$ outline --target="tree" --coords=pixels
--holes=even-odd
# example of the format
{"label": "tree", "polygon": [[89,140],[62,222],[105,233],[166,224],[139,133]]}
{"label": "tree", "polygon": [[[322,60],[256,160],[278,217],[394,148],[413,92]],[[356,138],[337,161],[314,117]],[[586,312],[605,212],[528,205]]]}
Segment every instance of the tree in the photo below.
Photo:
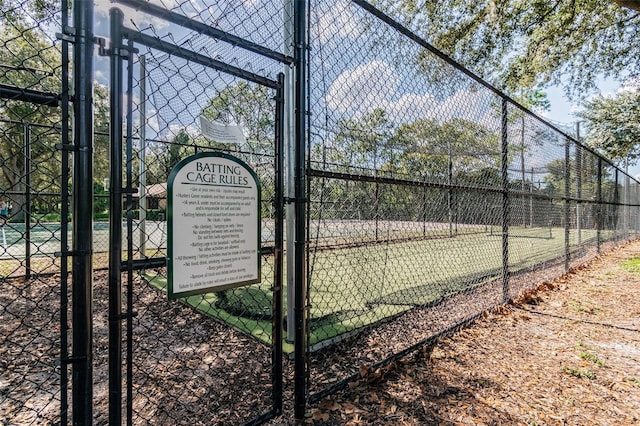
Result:
{"label": "tree", "polygon": [[267,87],[242,81],[226,87],[219,92],[217,96],[209,100],[202,112],[203,117],[228,125],[235,125],[240,126],[247,140],[247,146],[237,148],[259,155],[263,154],[272,155],[273,151],[275,128],[275,103],[273,99],[274,95]]}
{"label": "tree", "polygon": [[208,145],[219,149],[234,150],[239,151],[237,155],[253,168],[261,182],[262,196],[262,217],[270,217],[273,213],[270,201],[274,194],[275,170],[274,166],[275,126],[275,92],[265,86],[242,81],[224,87],[216,96],[209,100],[201,114],[206,118],[227,125],[236,125],[241,128],[246,139],[246,144],[232,146],[214,141],[208,141]]}
{"label": "tree", "polygon": [[587,121],[589,131],[585,140],[588,145],[602,152],[610,159],[617,162],[627,159],[634,165],[640,157],[640,86],[628,87],[613,96],[599,96],[584,104],[584,110],[577,115]]}
{"label": "tree", "polygon": [[193,137],[183,128],[178,130],[170,141],[164,142],[155,142],[150,145],[150,149],[147,153],[146,163],[147,183],[149,185],[166,183],[169,175],[173,167],[183,158],[193,152],[193,147],[196,143]]}
{"label": "tree", "polygon": [[[393,137],[393,124],[383,109],[378,108],[360,117],[340,120],[337,125],[337,134],[330,140],[312,147],[312,162],[323,162],[323,168],[332,168],[342,172],[375,176],[381,172],[392,173],[394,169],[396,151]],[[321,181],[313,180],[314,184],[320,183],[319,187],[312,187],[312,193],[321,195],[328,205],[335,210],[329,216],[341,218],[343,211],[351,215],[353,209],[357,209],[358,218],[365,219],[372,219],[378,215],[378,186],[367,182],[337,181]]]}
{"label": "tree", "polygon": [[585,0],[580,2],[508,0],[448,0],[437,2],[405,0],[399,4],[388,2],[393,13],[402,15],[411,27],[424,29],[426,39],[437,47],[486,79],[514,94],[520,91],[552,84],[563,84],[570,95],[578,96],[587,93],[594,88],[597,77],[601,75],[620,79],[636,75],[640,69],[640,46],[637,42],[640,15],[637,1],[617,1]]}
{"label": "tree", "polygon": [[110,145],[109,134],[110,128],[109,119],[110,121],[109,111],[110,107],[109,102],[109,91],[107,87],[96,82],[94,85],[94,174],[94,180],[99,183],[110,176],[110,166],[109,162],[110,156]]}
{"label": "tree", "polygon": [[[395,136],[404,148],[399,161],[399,168],[405,173],[419,179],[441,184],[495,187],[501,185],[498,173],[501,158],[498,135],[490,131],[486,127],[462,118],[453,118],[444,122],[432,119],[419,120],[413,123],[400,126]],[[481,205],[487,201],[486,194],[449,189],[445,190],[425,190],[423,197],[424,208],[429,220],[441,221],[446,220],[450,223],[450,232],[454,232],[454,223],[480,223],[477,213],[481,209],[460,209],[460,198],[468,205]]]}
{"label": "tree", "polygon": [[443,123],[431,119],[419,120],[413,123],[400,126],[395,136],[398,140],[398,144],[404,147],[400,162],[400,166],[405,173],[422,176],[427,179],[445,182],[452,178],[452,183],[468,183],[475,173],[487,168],[499,169],[501,155],[499,149],[499,141],[498,136],[480,125],[464,119],[455,118]]}
{"label": "tree", "polygon": [[613,1],[623,7],[624,7],[638,11],[640,11],[640,1],[636,0],[611,0]]}
{"label": "tree", "polygon": [[[36,104],[19,100],[3,99],[0,105],[0,135],[4,141],[0,145],[0,187],[9,194],[12,205],[12,215],[15,220],[22,220],[25,191],[43,195],[32,199],[32,210],[57,209],[59,196],[54,195],[60,188],[62,174],[61,152],[54,147],[61,142],[61,111],[59,107]],[[28,26],[18,19],[8,15],[4,17],[7,24],[0,27],[0,59],[3,72],[0,76],[0,84],[19,90],[31,90],[55,95],[61,92],[61,53],[49,35],[39,29]],[[108,132],[109,108],[107,87],[96,84],[94,92],[96,133],[94,162],[96,169],[95,176],[98,181],[108,176],[109,143]],[[26,187],[27,175],[25,154],[31,161],[29,188]],[[38,13],[45,13],[51,5],[43,1],[38,7]],[[31,142],[29,152],[25,153],[25,139],[28,133]]]}
{"label": "tree", "polygon": [[[61,118],[59,108],[16,100],[4,99],[0,105],[1,128],[0,135],[4,141],[0,144],[0,163],[2,187],[11,194],[12,214],[16,219],[22,219],[24,194],[27,189],[32,192],[43,191],[51,192],[60,186],[52,182],[59,182],[60,167],[54,146],[59,140],[59,125]],[[51,93],[59,93],[61,85],[60,76],[60,52],[43,32],[16,23],[0,26],[0,63],[3,69],[0,79],[0,84],[20,90],[25,89]],[[28,134],[31,140],[29,156],[33,166],[30,175],[30,188],[26,187],[27,174],[25,159],[25,141]]]}
{"label": "tree", "polygon": [[26,22],[30,20],[42,21],[52,17],[59,11],[60,3],[58,0],[39,0],[35,1],[15,0],[0,0],[0,6],[2,13],[0,20],[12,25]]}
{"label": "tree", "polygon": [[345,162],[350,166],[376,170],[387,161],[392,154],[391,136],[393,132],[392,124],[383,109],[378,108],[358,118],[340,120],[337,125],[338,132],[333,143],[333,161]]}

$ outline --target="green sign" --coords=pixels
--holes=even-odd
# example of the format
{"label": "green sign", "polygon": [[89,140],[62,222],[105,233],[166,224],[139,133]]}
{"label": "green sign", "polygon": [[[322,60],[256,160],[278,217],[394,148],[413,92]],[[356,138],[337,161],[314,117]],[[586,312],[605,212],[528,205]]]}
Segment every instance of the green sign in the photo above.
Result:
{"label": "green sign", "polygon": [[194,154],[180,162],[171,171],[168,182],[168,295],[170,299],[217,291],[254,283],[261,282],[260,259],[261,235],[261,188],[256,174],[246,163],[230,155],[216,152]]}

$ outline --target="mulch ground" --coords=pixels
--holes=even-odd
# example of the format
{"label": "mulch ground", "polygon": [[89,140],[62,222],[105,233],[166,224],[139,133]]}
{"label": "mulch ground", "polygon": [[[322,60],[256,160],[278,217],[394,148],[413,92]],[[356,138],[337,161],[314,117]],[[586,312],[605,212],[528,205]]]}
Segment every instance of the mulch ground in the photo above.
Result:
{"label": "mulch ground", "polygon": [[640,259],[640,242],[634,242],[614,250],[582,267],[523,296],[512,305],[500,308],[486,315],[470,327],[420,352],[375,372],[362,367],[361,380],[351,384],[348,388],[321,401],[310,409],[307,424],[386,425],[640,425],[640,268],[629,266],[629,260]]}
{"label": "mulch ground", "polygon": [[[327,383],[360,372],[360,381],[310,407],[306,424],[351,425],[518,425],[640,425],[640,240],[612,251],[560,279],[548,282],[511,305],[493,311],[458,333],[382,369],[372,370],[369,365],[472,313],[468,307],[493,306],[503,293],[490,287],[456,296],[432,309],[418,310],[368,331],[354,341],[345,341],[311,354],[311,391],[317,391]],[[240,424],[270,408],[270,351],[267,346],[183,304],[169,302],[165,295],[137,279],[134,287],[134,327],[133,408],[135,424],[169,424],[214,425]],[[5,279],[0,299],[0,420],[0,424],[55,424],[59,422],[60,404],[59,328],[60,276],[50,276],[25,281]],[[96,272],[94,292],[94,425],[107,424],[107,272]],[[269,423],[273,425],[292,424],[291,362],[285,362],[285,415]],[[524,283],[536,277],[518,277]]]}

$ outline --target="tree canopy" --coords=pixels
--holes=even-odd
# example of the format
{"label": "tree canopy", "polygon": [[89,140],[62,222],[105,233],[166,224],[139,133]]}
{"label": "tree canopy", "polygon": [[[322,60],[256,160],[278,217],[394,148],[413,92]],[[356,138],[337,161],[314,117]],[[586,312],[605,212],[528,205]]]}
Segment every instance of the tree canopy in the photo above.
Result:
{"label": "tree canopy", "polygon": [[627,159],[634,165],[640,157],[640,85],[623,88],[616,96],[598,96],[584,104],[585,109],[577,115],[589,123],[589,132],[586,137],[586,143],[591,146],[602,151],[607,157],[615,161]]}
{"label": "tree canopy", "polygon": [[612,77],[619,80],[637,76],[640,71],[640,45],[637,40],[640,24],[640,1],[612,0],[555,1],[495,0],[447,0],[436,2],[420,0],[405,0],[399,3],[385,1],[386,7],[403,16],[407,24],[424,32],[423,36],[438,48],[483,77],[513,94],[551,84],[563,84],[568,94],[578,98],[594,89],[598,76]]}

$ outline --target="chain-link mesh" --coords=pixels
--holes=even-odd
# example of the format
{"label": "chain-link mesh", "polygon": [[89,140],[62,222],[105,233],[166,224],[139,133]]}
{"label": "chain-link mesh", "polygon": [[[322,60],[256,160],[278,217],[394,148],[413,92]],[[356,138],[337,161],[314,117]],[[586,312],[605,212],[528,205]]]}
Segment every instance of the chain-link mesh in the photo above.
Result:
{"label": "chain-link mesh", "polygon": [[[486,311],[622,242],[636,237],[640,223],[638,182],[558,128],[551,126],[450,62],[409,31],[361,2],[315,0],[309,5],[309,34],[307,197],[307,311],[307,364],[308,389],[295,388],[315,400],[363,373],[365,367],[386,362],[473,320]],[[119,0],[125,14],[124,49],[103,50],[96,60],[98,83],[94,84],[93,267],[106,269],[111,254],[122,266],[94,274],[93,293],[93,422],[117,421],[107,402],[119,396],[122,418],[131,423],[216,424],[258,423],[277,414],[282,400],[279,370],[291,367],[276,347],[292,352],[291,342],[276,337],[295,313],[280,307],[278,234],[283,218],[277,193],[279,78],[293,61],[291,5],[281,2],[156,2]],[[70,363],[67,275],[69,250],[69,124],[66,113],[67,41],[73,38],[64,3],[5,0],[1,20],[0,194],[2,227],[0,257],[0,319],[4,338],[0,351],[0,416],[10,424],[66,424],[72,417],[67,371]],[[238,157],[256,171],[261,185],[262,283],[168,302],[167,298],[167,183],[171,169],[187,155],[215,150]],[[111,159],[109,111],[116,101],[109,98],[108,62],[114,55],[123,59],[123,161]],[[228,144],[202,135],[200,116],[224,126],[238,126],[243,138]],[[111,39],[107,2],[96,1],[95,34]],[[110,334],[121,324],[121,365],[116,363]],[[111,211],[112,195],[122,193],[123,209]],[[122,390],[108,380],[114,369],[122,374]],[[122,189],[111,183],[113,169],[122,179]],[[114,315],[114,293],[124,300]],[[379,7],[393,12],[393,3],[381,1]],[[121,237],[108,227],[121,224]],[[124,291],[112,291],[119,281]]]}
{"label": "chain-link mesh", "polygon": [[61,259],[55,255],[62,250],[61,241],[67,231],[67,219],[61,217],[63,206],[68,203],[62,192],[70,180],[63,155],[56,146],[67,142],[65,132],[66,115],[60,103],[66,64],[62,60],[62,44],[56,40],[55,33],[61,28],[62,12],[60,2],[9,1],[3,2],[0,24],[0,284],[2,291],[0,298],[0,331],[3,336],[0,351],[0,422],[8,424],[52,424],[67,420],[67,398],[66,365],[60,362],[66,355],[66,276],[60,277]]}
{"label": "chain-link mesh", "polygon": [[[311,7],[309,185],[309,276],[308,280],[310,391],[314,400],[362,372],[361,366],[382,362],[447,330],[468,322],[485,310],[505,302],[536,285],[592,258],[606,245],[632,238],[638,226],[629,216],[638,207],[622,207],[623,200],[629,201],[638,184],[568,136],[531,114],[434,52],[406,29],[361,2],[327,2],[319,0]],[[379,2],[393,11],[392,3]]]}

